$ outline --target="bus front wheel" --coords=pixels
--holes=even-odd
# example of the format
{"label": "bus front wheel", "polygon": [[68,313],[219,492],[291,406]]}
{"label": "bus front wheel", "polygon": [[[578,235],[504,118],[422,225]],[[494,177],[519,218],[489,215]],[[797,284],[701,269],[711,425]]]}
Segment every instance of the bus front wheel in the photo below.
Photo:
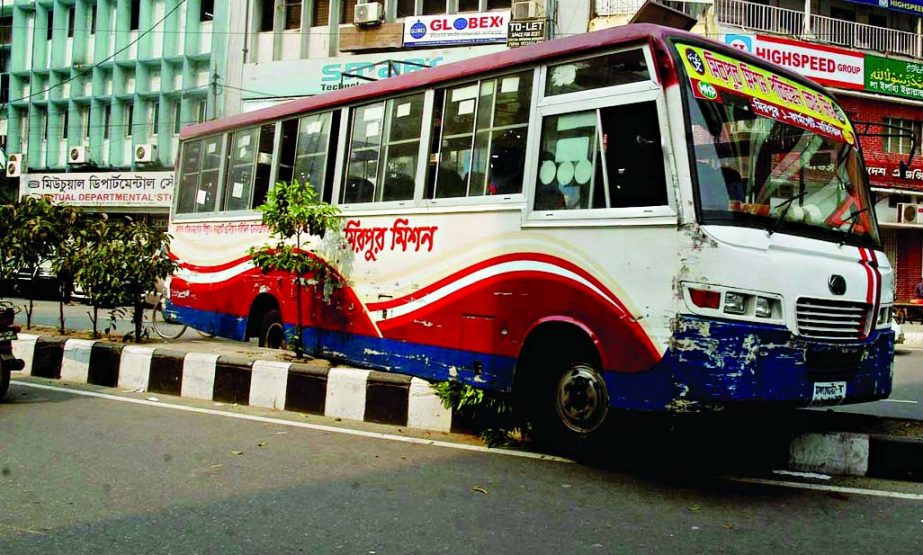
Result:
{"label": "bus front wheel", "polygon": [[259,346],[274,349],[280,349],[285,347],[285,335],[280,312],[279,310],[270,310],[264,315],[260,329],[259,342]]}
{"label": "bus front wheel", "polygon": [[569,354],[553,353],[543,349],[530,359],[529,376],[520,400],[531,425],[531,438],[539,447],[568,454],[579,454],[602,430],[609,416],[609,393],[597,359],[589,350],[579,349]]}

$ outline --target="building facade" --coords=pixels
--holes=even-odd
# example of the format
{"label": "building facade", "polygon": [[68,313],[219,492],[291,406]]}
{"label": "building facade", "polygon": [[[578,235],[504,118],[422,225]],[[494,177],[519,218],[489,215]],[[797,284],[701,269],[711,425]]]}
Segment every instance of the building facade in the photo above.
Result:
{"label": "building facade", "polygon": [[9,60],[4,77],[5,148],[8,183],[18,184],[20,194],[43,194],[92,210],[120,213],[152,213],[164,221],[172,199],[172,172],[180,130],[184,125],[227,114],[222,89],[226,83],[227,58],[223,54],[227,43],[228,3],[211,0],[38,0],[11,2],[3,16],[10,26]]}

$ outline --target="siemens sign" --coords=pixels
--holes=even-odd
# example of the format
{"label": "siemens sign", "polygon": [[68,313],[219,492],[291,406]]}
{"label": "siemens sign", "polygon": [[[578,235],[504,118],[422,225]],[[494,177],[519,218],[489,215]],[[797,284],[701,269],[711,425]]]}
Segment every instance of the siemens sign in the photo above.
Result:
{"label": "siemens sign", "polygon": [[404,46],[460,45],[465,44],[506,43],[510,16],[510,11],[493,11],[482,13],[469,13],[454,15],[426,16],[413,17],[405,19],[403,41]]}

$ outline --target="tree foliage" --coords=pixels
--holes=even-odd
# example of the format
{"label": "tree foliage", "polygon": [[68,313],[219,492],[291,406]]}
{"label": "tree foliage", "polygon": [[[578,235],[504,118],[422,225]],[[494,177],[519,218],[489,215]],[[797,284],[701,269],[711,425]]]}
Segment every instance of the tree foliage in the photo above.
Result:
{"label": "tree foliage", "polygon": [[301,293],[307,277],[329,295],[330,287],[339,285],[339,276],[326,257],[319,254],[320,240],[302,244],[302,238],[306,235],[321,240],[339,236],[339,209],[319,198],[316,190],[309,182],[296,180],[290,183],[277,182],[267,195],[267,199],[258,209],[262,215],[262,221],[276,241],[272,244],[249,248],[249,254],[255,265],[264,272],[281,271],[292,275],[297,289],[297,321],[294,346],[297,357],[302,355]]}
{"label": "tree foliage", "polygon": [[75,281],[87,294],[95,307],[131,307],[135,341],[140,341],[143,336],[143,322],[144,296],[155,289],[158,283],[173,273],[178,265],[169,255],[170,236],[165,232],[141,221],[111,222],[101,218],[87,226],[86,239],[87,248],[74,274]]}

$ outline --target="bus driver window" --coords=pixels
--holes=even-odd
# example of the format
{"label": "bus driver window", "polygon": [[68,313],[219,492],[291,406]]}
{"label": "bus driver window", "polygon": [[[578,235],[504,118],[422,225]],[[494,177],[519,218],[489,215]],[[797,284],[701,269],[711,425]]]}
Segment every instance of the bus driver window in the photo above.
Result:
{"label": "bus driver window", "polygon": [[668,204],[662,148],[656,109],[654,101],[551,116],[544,119],[534,209],[539,210],[567,210],[659,206]]}

